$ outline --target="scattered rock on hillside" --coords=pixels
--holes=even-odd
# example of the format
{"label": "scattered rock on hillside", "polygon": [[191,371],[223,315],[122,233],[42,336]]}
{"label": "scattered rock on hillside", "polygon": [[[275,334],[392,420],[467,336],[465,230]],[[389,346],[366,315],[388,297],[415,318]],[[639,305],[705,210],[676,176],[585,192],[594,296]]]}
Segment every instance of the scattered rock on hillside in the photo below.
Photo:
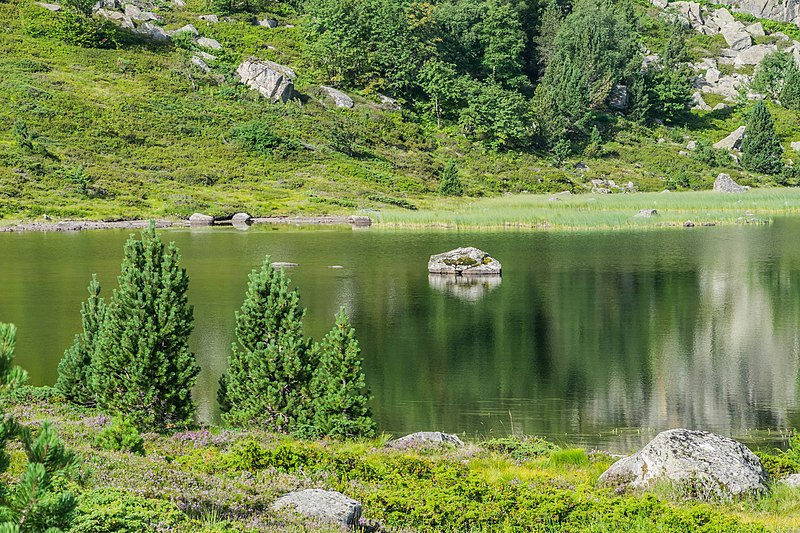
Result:
{"label": "scattered rock on hillside", "polygon": [[793,141],[795,142],[791,142],[790,146],[792,150],[797,151],[795,152],[800,152],[800,141]]}
{"label": "scattered rock on hillside", "polygon": [[741,145],[741,142],[744,136],[745,126],[740,126],[723,139],[713,144],[714,149],[719,149],[738,150]]}
{"label": "scattered rock on hillside", "polygon": [[57,12],[61,10],[62,9],[60,5],[41,2],[35,2],[34,4],[40,7],[50,11],[53,12]]}
{"label": "scattered rock on hillside", "polygon": [[673,429],[659,434],[640,451],[613,464],[600,478],[600,482],[621,489],[645,489],[658,480],[670,481],[685,488],[688,495],[702,499],[725,500],[737,497],[763,494],[767,489],[768,477],[759,459],[741,443],[709,432],[680,429]]}
{"label": "scattered rock on hillside", "polygon": [[195,41],[199,46],[210,49],[217,50],[222,50],[222,45],[216,40],[211,38],[205,37],[198,37]]}
{"label": "scattered rock on hillside", "polygon": [[195,226],[208,226],[212,225],[214,221],[214,217],[209,215],[198,213],[194,213],[189,217],[189,221],[190,225]]}
{"label": "scattered rock on hillside", "polygon": [[196,55],[191,58],[190,62],[204,72],[208,73],[212,70],[204,60]]}
{"label": "scattered rock on hillside", "polygon": [[778,0],[723,0],[722,3],[736,5],[736,10],[758,17],[765,18],[782,22],[800,23],[800,14],[797,3],[792,1]]}
{"label": "scattered rock on hillside", "polygon": [[734,59],[734,65],[738,67],[745,65],[757,65],[761,63],[766,56],[777,51],[777,47],[774,45],[762,44],[753,46],[738,52]]}
{"label": "scattered rock on hillside", "polygon": [[473,275],[501,275],[501,263],[485,252],[473,247],[465,247],[438,254],[432,255],[429,260],[428,267],[429,273],[438,274]]}
{"label": "scattered rock on hillside", "polygon": [[392,111],[400,111],[401,107],[397,100],[392,98],[385,95],[379,94],[378,96],[381,102],[382,108]]}
{"label": "scattered rock on hillside", "polygon": [[169,37],[162,27],[151,23],[147,22],[135,28],[134,32],[139,34],[144,35],[154,40],[162,41],[169,40]]}
{"label": "scattered rock on hillside", "polygon": [[408,449],[413,449],[437,447],[446,445],[463,448],[464,444],[459,437],[453,434],[448,434],[440,432],[416,432],[388,442],[386,445],[387,448],[403,450]]}
{"label": "scattered rock on hillside", "polygon": [[766,34],[762,24],[758,22],[745,27],[745,31],[747,31],[751,36],[755,38],[760,37],[764,37]]}
{"label": "scattered rock on hillside", "polygon": [[734,193],[739,193],[747,191],[749,187],[737,184],[727,173],[720,173],[716,179],[713,186],[713,190],[717,192]]}
{"label": "scattered rock on hillside", "polygon": [[778,483],[786,485],[792,488],[796,488],[800,487],[800,474],[796,473],[788,476],[779,480]]}
{"label": "scattered rock on hillside", "polygon": [[132,20],[138,22],[147,22],[157,20],[160,18],[154,13],[148,11],[144,11],[135,5],[130,3],[125,5],[124,14]]}
{"label": "scattered rock on hillside", "polygon": [[202,15],[198,16],[198,19],[209,23],[218,23],[219,21],[218,16],[215,14],[209,14],[207,15]]}
{"label": "scattered rock on hillside", "polygon": [[258,25],[269,29],[273,29],[277,27],[278,26],[278,22],[276,20],[272,19],[266,19],[258,21]]}
{"label": "scattered rock on hillside", "polygon": [[360,502],[350,498],[339,492],[331,490],[315,489],[307,489],[302,491],[292,492],[278,498],[273,504],[272,509],[277,510],[286,507],[291,507],[298,513],[305,516],[319,519],[338,524],[343,527],[350,528],[357,526],[362,512],[362,506]]}
{"label": "scattered rock on hillside", "polygon": [[180,28],[166,33],[171,37],[178,35],[182,33],[187,33],[193,36],[199,36],[199,33],[193,24],[188,24]]}
{"label": "scattered rock on hillside", "polygon": [[326,86],[321,86],[322,91],[329,97],[333,100],[336,107],[345,108],[353,108],[354,104],[353,100],[345,93],[332,87]]}
{"label": "scattered rock on hillside", "polygon": [[270,99],[274,102],[285,102],[292,98],[293,92],[293,80],[296,76],[293,70],[289,68],[270,61],[262,61],[254,59],[247,59],[239,66],[236,72],[241,82],[256,90],[263,96]]}
{"label": "scattered rock on hillside", "polygon": [[696,91],[693,94],[691,99],[692,103],[691,109],[696,110],[702,110],[707,111],[711,110],[711,107],[707,105],[703,98],[701,93]]}

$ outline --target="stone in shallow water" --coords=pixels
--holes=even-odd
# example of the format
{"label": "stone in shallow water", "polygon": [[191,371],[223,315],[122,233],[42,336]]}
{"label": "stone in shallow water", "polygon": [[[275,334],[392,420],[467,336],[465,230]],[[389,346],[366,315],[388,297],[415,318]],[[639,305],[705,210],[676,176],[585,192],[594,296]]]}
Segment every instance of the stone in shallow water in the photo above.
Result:
{"label": "stone in shallow water", "polygon": [[640,451],[613,464],[599,479],[601,483],[623,489],[645,489],[660,480],[672,482],[685,489],[688,496],[709,500],[727,500],[735,497],[759,495],[767,490],[768,477],[759,459],[740,442],[708,432],[683,429],[673,429],[659,434]]}
{"label": "stone in shallow water", "polygon": [[464,247],[431,256],[428,265],[429,273],[438,274],[473,275],[501,275],[501,266],[500,262],[488,255],[488,253],[473,247]]}

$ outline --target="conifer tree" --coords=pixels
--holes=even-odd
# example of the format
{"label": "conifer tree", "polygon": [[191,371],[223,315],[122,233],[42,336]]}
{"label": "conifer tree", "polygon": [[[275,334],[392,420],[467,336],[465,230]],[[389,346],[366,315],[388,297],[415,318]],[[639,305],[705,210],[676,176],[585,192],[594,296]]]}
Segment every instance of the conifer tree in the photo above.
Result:
{"label": "conifer tree", "polygon": [[26,383],[28,379],[27,372],[20,367],[13,364],[15,343],[16,339],[16,327],[12,324],[0,323],[0,389],[10,389]]}
{"label": "conifer tree", "polygon": [[73,511],[76,506],[76,500],[72,493],[63,490],[64,482],[78,475],[79,461],[73,451],[67,449],[50,424],[45,422],[37,435],[33,435],[29,429],[18,424],[13,418],[3,417],[0,421],[0,472],[5,472],[9,465],[7,445],[11,439],[19,440],[27,456],[25,469],[16,484],[10,485],[0,481],[0,531],[6,532],[55,533],[69,529]]}
{"label": "conifer tree", "polygon": [[313,425],[318,435],[349,438],[362,436],[367,437],[374,435],[375,427],[367,404],[371,395],[365,387],[365,380],[361,368],[360,348],[355,336],[355,330],[351,327],[342,307],[337,317],[335,325],[319,344],[315,345],[319,360],[311,381],[311,391],[313,398]]}
{"label": "conifer tree", "polygon": [[742,154],[741,161],[743,167],[747,170],[769,174],[775,174],[780,172],[783,166],[781,159],[782,150],[771,115],[763,101],[759,101],[755,105],[747,123],[741,147]]}
{"label": "conifer tree", "polygon": [[440,183],[439,194],[446,196],[462,196],[464,193],[463,187],[458,175],[458,172],[455,160],[451,159],[447,163],[442,173]]}
{"label": "conifer tree", "polygon": [[126,242],[119,283],[106,307],[105,319],[97,340],[91,371],[91,384],[99,407],[109,412],[126,416],[139,426],[163,428],[190,422],[196,408],[191,397],[191,389],[199,372],[194,355],[188,348],[188,339],[193,327],[193,309],[188,303],[187,293],[189,280],[185,270],[179,266],[180,255],[174,243],[165,246],[156,234],[155,227],[153,223],[141,233],[141,240],[132,237]]}
{"label": "conifer tree", "polygon": [[254,269],[249,276],[249,283],[241,310],[236,315],[236,341],[232,347],[227,375],[220,380],[219,399],[225,421],[233,425],[258,427],[280,431],[294,431],[310,422],[308,389],[313,363],[313,353],[303,336],[301,323],[306,310],[301,307],[298,290],[289,288],[290,281],[281,270],[274,270],[268,256],[260,269]]}
{"label": "conifer tree", "polygon": [[782,106],[796,111],[800,110],[800,68],[799,70],[792,60],[791,65],[787,68],[787,73],[785,77],[783,87],[780,94],[780,102]]}
{"label": "conifer tree", "polygon": [[94,274],[88,286],[89,298],[81,304],[82,333],[76,335],[72,346],[67,349],[58,367],[58,376],[55,387],[68,401],[80,405],[94,405],[94,396],[90,386],[90,374],[93,352],[104,317],[105,311],[105,301],[99,296],[101,287]]}

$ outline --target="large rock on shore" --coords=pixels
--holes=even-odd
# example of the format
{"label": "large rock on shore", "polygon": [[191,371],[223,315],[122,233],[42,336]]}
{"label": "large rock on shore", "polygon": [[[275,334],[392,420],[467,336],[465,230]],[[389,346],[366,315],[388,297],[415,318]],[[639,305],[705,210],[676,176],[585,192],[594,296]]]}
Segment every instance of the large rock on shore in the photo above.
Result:
{"label": "large rock on shore", "polygon": [[463,447],[464,445],[463,441],[456,435],[439,432],[416,432],[388,442],[386,445],[387,448],[402,450],[410,449],[433,448],[444,446]]}
{"label": "large rock on shore", "polygon": [[750,187],[739,185],[733,180],[729,174],[725,173],[720,173],[716,179],[713,186],[713,190],[717,192],[734,193],[739,193],[746,192]]}
{"label": "large rock on shore", "polygon": [[759,459],[741,443],[709,432],[680,429],[673,429],[659,434],[640,451],[613,464],[600,478],[601,483],[621,489],[644,489],[659,481],[670,481],[684,489],[687,495],[706,500],[728,500],[736,497],[753,496],[764,493],[767,489],[768,477]]}
{"label": "large rock on shore", "polygon": [[263,96],[275,102],[285,102],[292,98],[293,92],[293,81],[296,76],[293,70],[280,64],[265,60],[247,59],[239,66],[236,72],[241,82],[256,90]]}
{"label": "large rock on shore", "polygon": [[362,507],[361,503],[336,491],[319,489],[309,489],[300,491],[289,493],[277,499],[273,505],[273,509],[281,509],[285,507],[290,507],[300,514],[338,524],[343,527],[350,528],[357,526],[362,512]]}
{"label": "large rock on shore", "polygon": [[501,275],[501,266],[500,262],[493,258],[487,253],[479,249],[472,247],[464,247],[431,256],[428,265],[429,273],[438,274],[473,275]]}

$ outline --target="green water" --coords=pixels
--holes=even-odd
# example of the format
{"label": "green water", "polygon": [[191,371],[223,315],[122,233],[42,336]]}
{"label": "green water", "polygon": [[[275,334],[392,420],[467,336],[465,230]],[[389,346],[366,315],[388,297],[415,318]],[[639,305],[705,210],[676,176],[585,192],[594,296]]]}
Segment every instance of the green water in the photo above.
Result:
{"label": "green water", "polygon": [[[268,254],[275,260],[300,263],[289,272],[307,308],[306,332],[318,339],[329,329],[339,305],[347,308],[363,348],[367,381],[374,394],[373,409],[380,430],[397,434],[420,430],[438,430],[476,435],[538,434],[579,444],[617,449],[633,448],[656,431],[673,427],[700,428],[753,441],[800,424],[800,220],[792,219],[770,225],[606,233],[502,233],[414,232],[338,229],[168,230],[162,238],[177,242],[190,277],[190,301],[195,307],[195,329],[191,341],[202,369],[195,394],[202,420],[216,418],[215,390],[233,340],[234,312],[241,304],[249,272]],[[79,310],[91,273],[97,273],[107,296],[115,285],[127,230],[72,233],[0,234],[0,320],[18,324],[17,362],[28,370],[34,384],[53,384],[59,358],[80,326]],[[429,255],[467,244],[487,250],[503,263],[503,281],[453,287],[427,275],[426,266]]]}

